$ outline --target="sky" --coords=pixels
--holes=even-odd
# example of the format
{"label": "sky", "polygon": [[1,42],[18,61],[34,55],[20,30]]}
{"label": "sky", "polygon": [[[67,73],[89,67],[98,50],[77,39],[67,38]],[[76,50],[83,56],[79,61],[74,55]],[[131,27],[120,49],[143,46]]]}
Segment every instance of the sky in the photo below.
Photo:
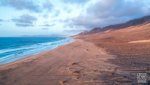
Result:
{"label": "sky", "polygon": [[113,24],[122,23],[132,19],[141,17],[150,14],[150,0],[0,0],[0,37],[7,36],[32,36],[36,35],[41,36],[62,35],[68,36],[73,35],[79,33],[83,31],[90,30],[93,28],[98,27],[102,27]]}

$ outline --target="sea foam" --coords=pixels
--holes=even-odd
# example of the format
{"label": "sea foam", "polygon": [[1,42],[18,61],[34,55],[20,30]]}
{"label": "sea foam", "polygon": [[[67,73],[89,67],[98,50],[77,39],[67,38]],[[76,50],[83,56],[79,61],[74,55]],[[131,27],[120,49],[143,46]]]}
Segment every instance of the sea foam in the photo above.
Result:
{"label": "sea foam", "polygon": [[60,40],[56,41],[43,43],[39,43],[31,45],[24,46],[17,48],[8,49],[4,49],[0,50],[0,64],[4,64],[16,61],[16,60],[27,57],[28,56],[37,54],[43,51],[50,50],[51,50],[59,46],[67,44],[73,42],[73,39],[71,38],[67,38]]}

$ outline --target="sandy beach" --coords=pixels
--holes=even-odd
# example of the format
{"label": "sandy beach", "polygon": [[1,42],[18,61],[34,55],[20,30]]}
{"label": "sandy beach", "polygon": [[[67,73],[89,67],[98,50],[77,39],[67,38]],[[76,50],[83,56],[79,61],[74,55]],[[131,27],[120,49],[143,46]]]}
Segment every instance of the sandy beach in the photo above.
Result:
{"label": "sandy beach", "polygon": [[[43,52],[37,55],[28,57],[5,65],[0,65],[0,85],[148,85],[150,82],[150,45],[149,39],[150,41],[150,23],[146,23],[133,26],[127,26],[126,28],[111,30],[101,31],[94,33],[82,34],[74,36],[75,41],[69,44],[61,46],[53,50],[49,51]],[[137,73],[147,73],[147,79],[145,84],[137,83]]]}
{"label": "sandy beach", "polygon": [[37,55],[20,60],[19,60],[15,62],[0,66],[0,85],[104,85],[104,83],[101,78],[101,73],[106,72],[112,72],[116,70],[117,66],[116,66],[105,61],[109,60],[107,59],[112,59],[115,57],[114,56],[109,54],[103,49],[96,46],[92,43],[77,39],[76,41],[70,44],[63,46],[61,46],[51,51],[44,52]]}
{"label": "sandy beach", "polygon": [[150,85],[150,0],[0,0],[0,68],[0,85]]}

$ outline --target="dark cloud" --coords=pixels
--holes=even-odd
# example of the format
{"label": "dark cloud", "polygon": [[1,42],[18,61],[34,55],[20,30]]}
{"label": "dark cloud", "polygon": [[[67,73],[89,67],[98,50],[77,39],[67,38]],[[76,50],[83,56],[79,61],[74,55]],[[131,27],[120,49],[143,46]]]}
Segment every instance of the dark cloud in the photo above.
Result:
{"label": "dark cloud", "polygon": [[12,7],[18,10],[28,10],[34,12],[41,12],[45,10],[51,11],[53,7],[53,6],[50,1],[47,0],[43,3],[39,3],[35,0],[0,0],[0,6],[7,6]]}
{"label": "dark cloud", "polygon": [[33,26],[34,22],[38,19],[36,17],[29,15],[23,15],[18,18],[15,18],[11,20],[16,23],[16,26],[26,27],[31,26]]}
{"label": "dark cloud", "polygon": [[49,27],[54,26],[56,24],[45,24],[43,25],[40,26]]}
{"label": "dark cloud", "polygon": [[0,6],[9,6],[14,8],[18,10],[27,10],[35,12],[40,12],[41,10],[41,9],[40,5],[39,5],[34,2],[32,1],[34,0],[0,0]]}
{"label": "dark cloud", "polygon": [[16,23],[16,26],[21,27],[25,27],[34,26],[32,24],[24,23]]}

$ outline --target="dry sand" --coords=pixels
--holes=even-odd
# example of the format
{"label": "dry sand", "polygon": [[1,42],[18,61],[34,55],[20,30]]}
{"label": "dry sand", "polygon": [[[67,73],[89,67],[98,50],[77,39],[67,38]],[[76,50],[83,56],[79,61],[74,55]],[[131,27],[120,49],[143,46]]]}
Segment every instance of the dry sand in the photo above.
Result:
{"label": "dry sand", "polygon": [[[101,77],[104,78],[103,81],[108,82],[109,82],[108,85],[149,85],[150,83],[150,45],[149,41],[150,37],[150,31],[149,26],[150,28],[150,23],[146,23],[148,24],[137,25],[139,26],[133,26],[117,30],[113,30],[108,32],[101,32],[90,34],[79,36],[76,37],[82,39],[83,39],[89,42],[91,42],[98,46],[98,47],[103,48],[108,52],[116,56],[115,59],[109,59],[108,62],[114,64],[118,66],[119,71],[121,70],[121,72],[120,72],[116,71],[113,76],[108,75],[106,75],[110,73],[108,72],[105,73],[107,74],[101,73],[105,76]],[[137,73],[147,73],[147,84],[139,84],[137,81]],[[131,42],[132,40],[132,43],[128,43]],[[112,82],[111,84],[109,83]]]}
{"label": "dry sand", "polygon": [[[94,34],[80,35],[76,36],[77,40],[73,43],[63,46],[57,48],[51,51],[44,52],[39,54],[35,56],[30,57],[8,64],[0,66],[0,85],[144,85],[142,84],[138,84],[136,78],[138,72],[146,73],[147,71],[147,75],[150,76],[150,48],[150,43],[146,41],[150,39],[150,23],[137,26],[133,26],[122,29],[96,33]],[[147,84],[150,83],[150,77],[149,78]],[[142,40],[142,42],[139,43],[139,40]],[[131,41],[136,42],[132,44]],[[78,39],[83,39],[79,41]]]}
{"label": "dry sand", "polygon": [[150,43],[150,39],[148,40],[143,40],[131,41],[127,43]]}
{"label": "dry sand", "polygon": [[105,85],[106,82],[102,81],[101,73],[108,72],[111,73],[108,75],[113,75],[113,72],[117,70],[117,66],[110,64],[106,61],[109,59],[114,59],[113,55],[108,54],[104,49],[100,48],[89,42],[88,42],[81,40],[76,40],[76,41],[70,44],[63,46],[61,46],[51,51],[44,52],[37,55],[20,60],[9,64],[3,65],[0,66],[0,85]]}

